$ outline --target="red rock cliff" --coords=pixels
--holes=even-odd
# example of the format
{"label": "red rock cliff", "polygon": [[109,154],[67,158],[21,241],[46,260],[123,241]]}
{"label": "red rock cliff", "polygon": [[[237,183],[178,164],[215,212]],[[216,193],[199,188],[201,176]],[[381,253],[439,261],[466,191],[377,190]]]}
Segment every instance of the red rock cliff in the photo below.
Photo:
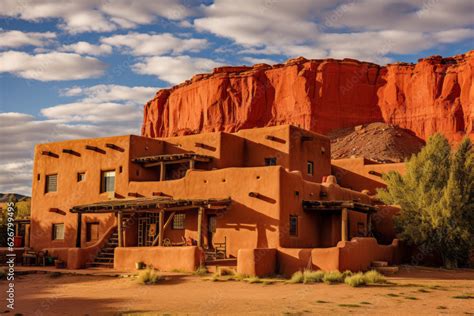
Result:
{"label": "red rock cliff", "polygon": [[200,74],[175,87],[158,91],[154,99],[145,104],[142,135],[150,137],[181,135],[213,131],[225,131],[232,132],[240,129],[289,123],[324,134],[335,129],[373,122],[382,121],[412,130],[420,137],[425,139],[436,131],[442,132],[453,142],[468,134],[473,140],[474,102],[473,71],[474,65],[474,51],[447,59],[437,56],[419,60],[417,64],[398,63],[382,67],[375,64],[348,59],[340,60],[328,59],[322,60],[292,59],[283,64],[272,65],[260,64],[250,67],[217,67],[212,74]]}

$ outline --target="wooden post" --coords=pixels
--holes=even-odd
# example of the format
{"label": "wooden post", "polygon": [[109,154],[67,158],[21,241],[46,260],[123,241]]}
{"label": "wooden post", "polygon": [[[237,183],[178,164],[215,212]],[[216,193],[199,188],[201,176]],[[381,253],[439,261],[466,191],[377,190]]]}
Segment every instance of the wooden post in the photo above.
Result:
{"label": "wooden post", "polygon": [[26,224],[25,227],[25,240],[24,244],[25,248],[29,248],[30,246],[30,224]]}
{"label": "wooden post", "polygon": [[81,247],[81,240],[82,222],[82,213],[78,212],[77,215],[77,223],[76,240],[76,247],[79,248]]}
{"label": "wooden post", "polygon": [[189,161],[189,166],[191,170],[195,169],[195,160],[191,158],[190,163]]}
{"label": "wooden post", "polygon": [[164,162],[161,162],[160,167],[160,181],[164,181],[166,177],[166,173],[165,166]]}
{"label": "wooden post", "polygon": [[372,229],[372,215],[373,214],[369,213],[367,215],[367,236],[371,236],[372,234],[371,235]]}
{"label": "wooden post", "polygon": [[161,210],[159,214],[159,237],[158,246],[162,246],[163,245],[164,229],[164,210]]}
{"label": "wooden post", "polygon": [[118,224],[118,247],[123,247],[123,213],[119,211],[118,214],[118,220],[117,218]]}
{"label": "wooden post", "polygon": [[347,241],[348,237],[347,231],[348,217],[348,212],[347,208],[342,208],[341,217],[341,241]]}
{"label": "wooden post", "polygon": [[198,232],[197,241],[197,245],[198,247],[202,247],[202,224],[204,213],[204,208],[202,207],[200,207],[198,211],[198,221],[197,225],[199,226],[197,228]]}

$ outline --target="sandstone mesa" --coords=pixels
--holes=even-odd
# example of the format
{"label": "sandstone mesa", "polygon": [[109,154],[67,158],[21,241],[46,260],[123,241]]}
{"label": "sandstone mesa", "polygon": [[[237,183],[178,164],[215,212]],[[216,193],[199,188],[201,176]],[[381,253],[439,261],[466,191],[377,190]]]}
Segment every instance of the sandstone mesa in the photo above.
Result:
{"label": "sandstone mesa", "polygon": [[399,63],[382,66],[372,63],[348,59],[338,60],[334,59],[310,60],[301,57],[289,60],[285,63],[276,65],[258,64],[250,67],[242,66],[219,67],[209,74],[198,74],[185,82],[169,89],[159,90],[153,99],[145,105],[142,135],[149,137],[164,137],[216,131],[234,132],[240,129],[285,124],[291,124],[320,133],[325,134],[333,130],[373,122],[383,122],[411,130],[420,138],[425,139],[436,132],[442,132],[452,142],[458,142],[465,134],[474,140],[474,88],[473,84],[474,50],[463,54],[450,57],[433,56],[419,60],[417,64]]}

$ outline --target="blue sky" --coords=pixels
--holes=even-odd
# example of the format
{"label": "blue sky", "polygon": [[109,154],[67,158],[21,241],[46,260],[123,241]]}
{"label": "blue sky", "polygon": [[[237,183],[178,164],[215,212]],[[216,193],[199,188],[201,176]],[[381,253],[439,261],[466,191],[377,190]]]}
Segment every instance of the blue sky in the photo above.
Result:
{"label": "blue sky", "polygon": [[218,65],[249,65],[260,62],[277,63],[298,56],[309,58],[352,58],[384,64],[397,61],[415,62],[420,58],[432,55],[450,56],[473,50],[474,24],[474,0],[389,0],[385,1],[367,0],[312,1],[306,0],[285,1],[281,0],[221,0],[200,2],[191,0],[132,1],[128,0],[66,0],[62,1],[40,0],[3,0],[0,4],[0,125],[3,151],[0,160],[0,192],[16,192],[30,194],[32,151],[35,143],[85,137],[139,133],[143,105],[160,88],[166,88],[190,78],[195,73],[209,72]]}

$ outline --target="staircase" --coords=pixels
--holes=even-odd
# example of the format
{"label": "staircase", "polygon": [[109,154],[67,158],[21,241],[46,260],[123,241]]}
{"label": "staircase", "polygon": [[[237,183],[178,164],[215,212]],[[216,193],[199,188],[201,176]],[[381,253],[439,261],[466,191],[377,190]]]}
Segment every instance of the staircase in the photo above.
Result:
{"label": "staircase", "polygon": [[371,264],[371,268],[381,273],[381,274],[388,275],[397,273],[399,271],[399,267],[397,266],[389,266],[387,261],[373,261]]}
{"label": "staircase", "polygon": [[[94,259],[94,261],[86,264],[87,267],[94,267],[113,268],[114,262],[114,251],[117,246],[118,248],[118,233],[117,229],[115,229],[105,244],[98,253]],[[123,219],[122,227],[124,229],[133,222],[135,214],[124,214]]]}

